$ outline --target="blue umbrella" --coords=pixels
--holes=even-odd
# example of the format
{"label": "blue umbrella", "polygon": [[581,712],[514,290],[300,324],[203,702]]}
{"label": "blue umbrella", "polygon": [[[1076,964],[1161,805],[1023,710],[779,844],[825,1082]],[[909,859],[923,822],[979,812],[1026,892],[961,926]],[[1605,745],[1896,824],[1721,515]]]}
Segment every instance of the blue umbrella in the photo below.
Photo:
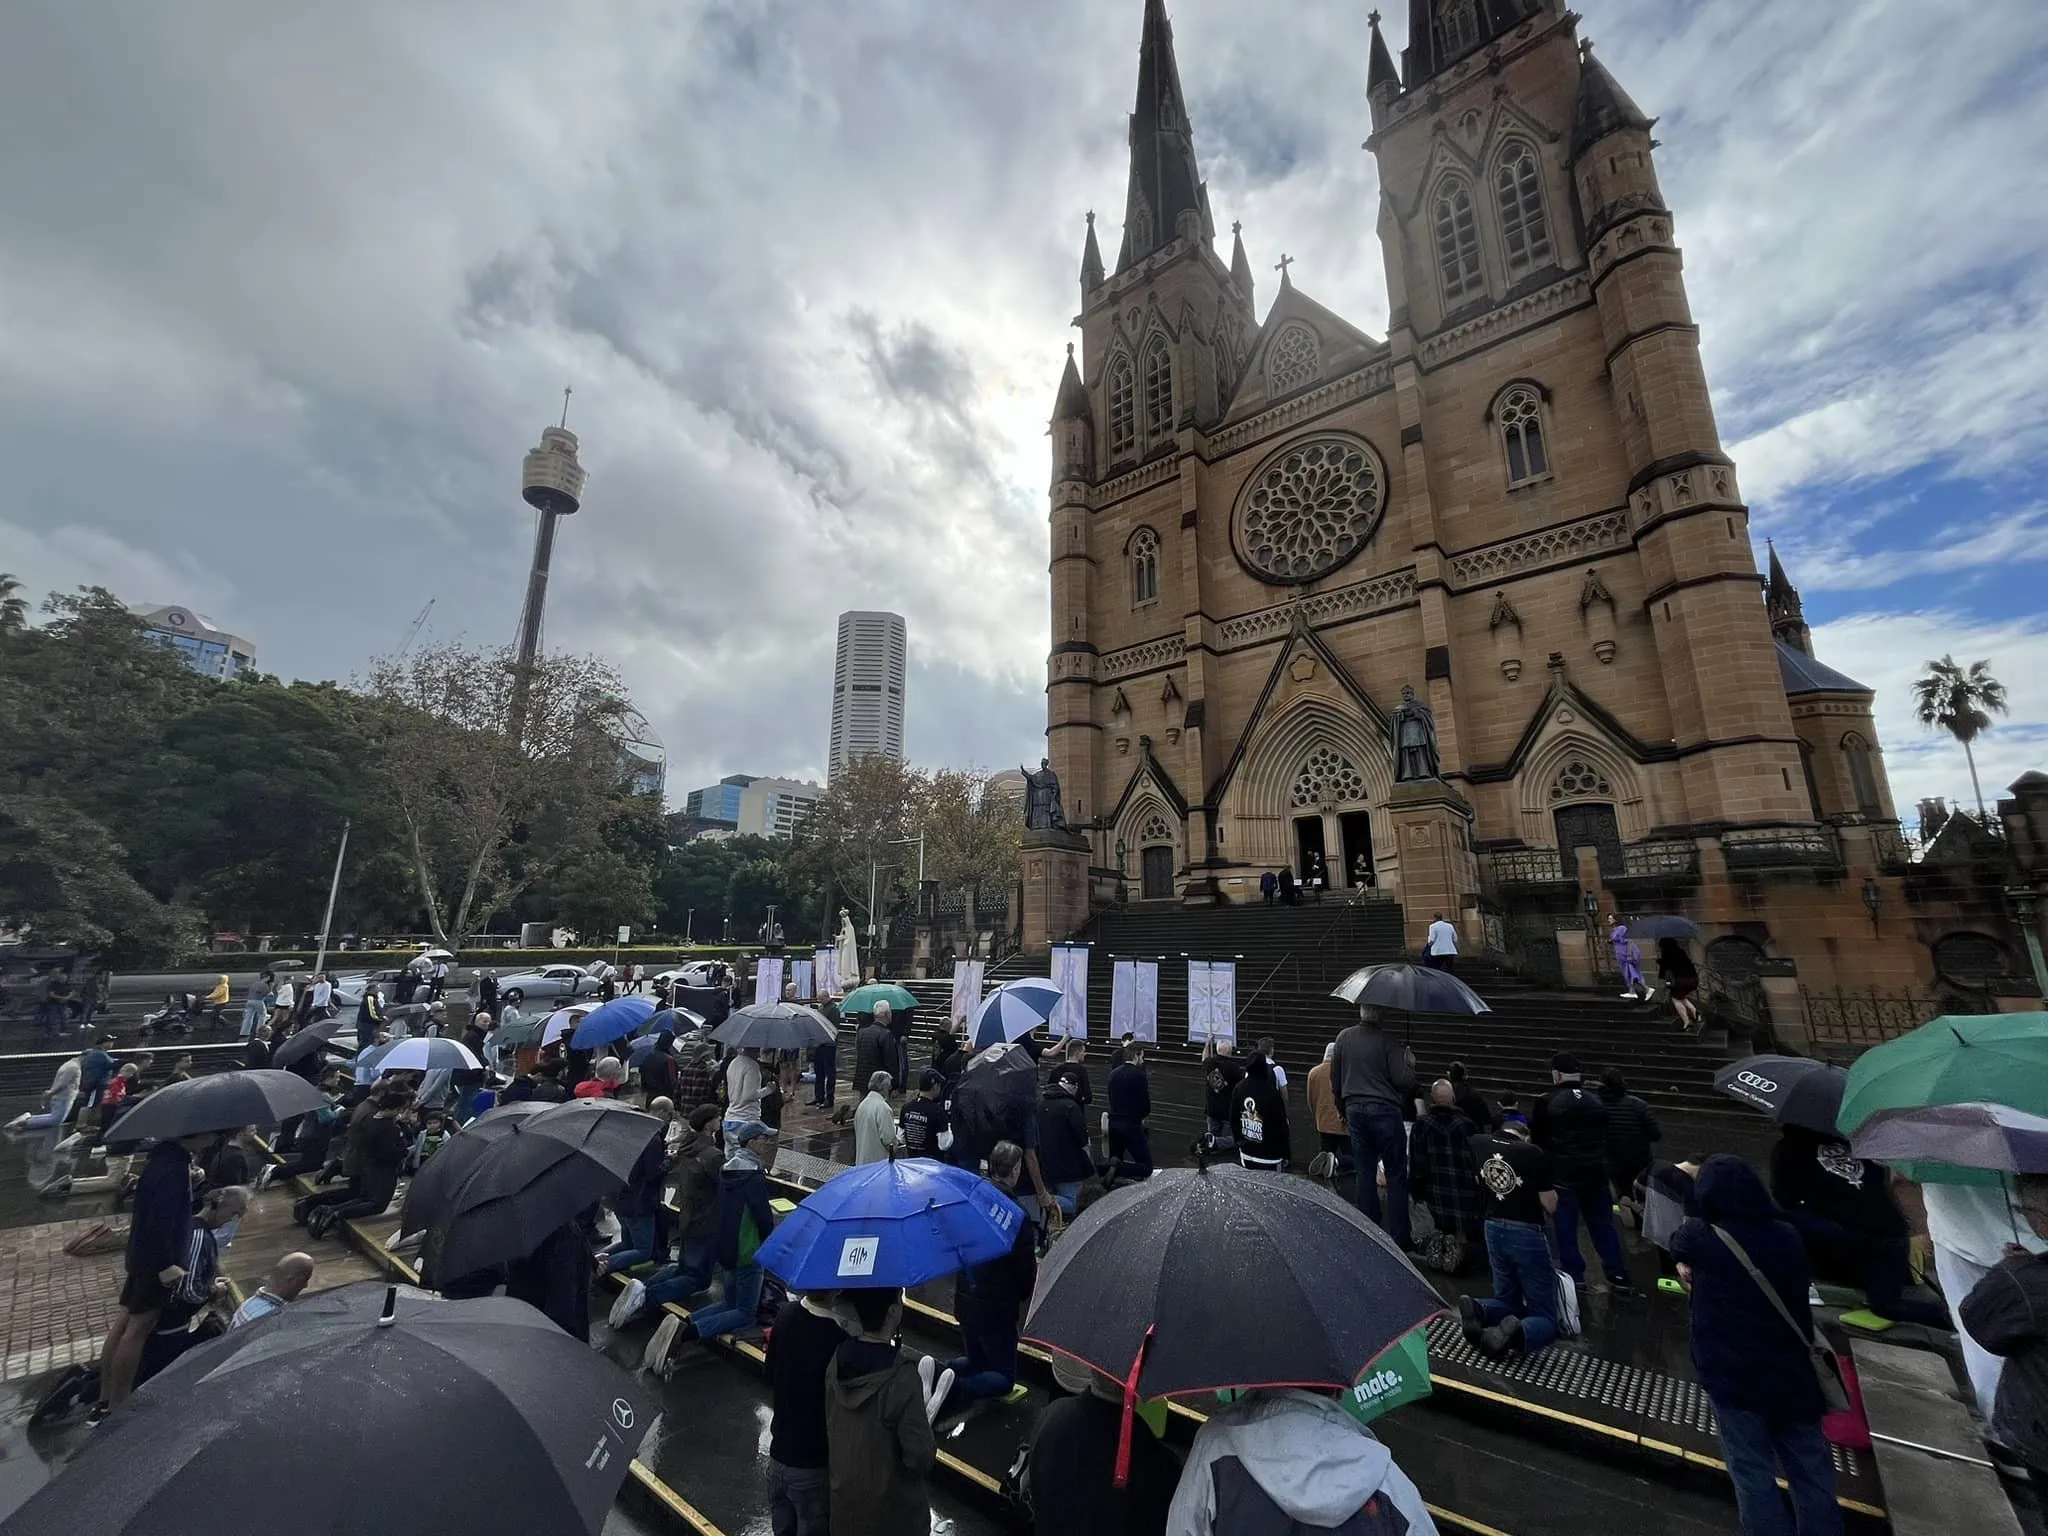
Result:
{"label": "blue umbrella", "polygon": [[1020,1207],[988,1181],[965,1169],[922,1158],[874,1162],[842,1172],[805,1199],[759,1247],[758,1261],[795,1291],[915,1286],[1009,1254],[1026,1219]]}
{"label": "blue umbrella", "polygon": [[570,1041],[571,1049],[591,1050],[631,1035],[654,1015],[655,1009],[652,999],[631,995],[618,998],[592,1011],[576,1027]]}
{"label": "blue umbrella", "polygon": [[687,1008],[673,1007],[654,1013],[640,1029],[641,1035],[651,1038],[663,1034],[680,1035],[704,1028],[707,1022],[705,1016]]}
{"label": "blue umbrella", "polygon": [[991,992],[980,1004],[973,1022],[971,1039],[974,1049],[1015,1041],[1048,1022],[1063,996],[1059,985],[1047,978],[1027,977],[1011,981]]}

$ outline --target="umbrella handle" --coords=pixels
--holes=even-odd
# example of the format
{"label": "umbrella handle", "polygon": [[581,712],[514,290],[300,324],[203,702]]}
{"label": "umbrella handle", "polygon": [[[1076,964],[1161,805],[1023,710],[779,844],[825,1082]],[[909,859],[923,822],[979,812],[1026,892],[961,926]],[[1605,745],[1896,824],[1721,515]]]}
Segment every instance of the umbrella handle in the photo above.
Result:
{"label": "umbrella handle", "polygon": [[387,1328],[395,1325],[398,1289],[395,1284],[387,1287],[387,1292],[382,1313],[378,1319],[376,1326],[380,1328]]}
{"label": "umbrella handle", "polygon": [[1137,1385],[1150,1344],[1156,1331],[1156,1323],[1148,1325],[1124,1384],[1118,1447],[1115,1463],[1114,1486],[1121,1489],[1128,1485],[1133,1443],[1133,1424],[1137,1399]]}

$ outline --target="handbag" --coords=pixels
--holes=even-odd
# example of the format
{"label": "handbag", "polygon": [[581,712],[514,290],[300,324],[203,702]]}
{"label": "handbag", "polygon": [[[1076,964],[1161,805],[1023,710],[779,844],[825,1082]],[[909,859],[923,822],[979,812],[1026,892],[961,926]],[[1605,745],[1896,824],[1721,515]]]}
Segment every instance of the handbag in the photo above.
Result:
{"label": "handbag", "polygon": [[1555,1271],[1557,1298],[1557,1324],[1560,1334],[1567,1337],[1579,1337],[1582,1324],[1577,1285],[1572,1277],[1560,1269]]}
{"label": "handbag", "polygon": [[1812,1334],[1801,1328],[1779,1294],[1735,1239],[1719,1226],[1713,1226],[1714,1233],[1737,1259],[1805,1349],[1828,1412],[1839,1413],[1851,1408],[1851,1399],[1840,1372],[1839,1364],[1834,1354]]}

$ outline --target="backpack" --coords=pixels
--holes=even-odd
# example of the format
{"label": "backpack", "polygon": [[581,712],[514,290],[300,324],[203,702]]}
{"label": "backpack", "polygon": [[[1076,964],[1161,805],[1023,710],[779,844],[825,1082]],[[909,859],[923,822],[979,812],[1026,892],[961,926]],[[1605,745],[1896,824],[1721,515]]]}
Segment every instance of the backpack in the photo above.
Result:
{"label": "backpack", "polygon": [[1215,1536],[1331,1536],[1405,1536],[1411,1529],[1409,1521],[1384,1492],[1375,1492],[1362,1507],[1336,1527],[1309,1526],[1294,1519],[1271,1498],[1235,1455],[1221,1457],[1210,1465],[1214,1491],[1214,1515],[1211,1528]]}

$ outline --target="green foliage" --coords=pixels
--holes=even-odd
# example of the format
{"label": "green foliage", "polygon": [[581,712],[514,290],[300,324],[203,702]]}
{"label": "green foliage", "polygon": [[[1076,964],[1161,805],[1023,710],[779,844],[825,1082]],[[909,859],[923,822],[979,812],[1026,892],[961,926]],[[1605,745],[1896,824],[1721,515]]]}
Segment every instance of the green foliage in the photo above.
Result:
{"label": "green foliage", "polygon": [[0,914],[9,924],[29,930],[37,943],[73,944],[101,952],[116,965],[172,961],[192,950],[198,937],[196,914],[158,902],[124,870],[124,851],[102,825],[51,794],[0,791]]}
{"label": "green foliage", "polygon": [[567,864],[554,881],[555,921],[577,933],[586,943],[601,943],[623,925],[642,930],[654,921],[657,908],[649,867],[610,849],[598,848]]}
{"label": "green foliage", "polygon": [[717,940],[724,932],[724,920],[730,916],[735,941],[753,939],[772,904],[790,942],[814,942],[823,889],[792,857],[792,845],[786,839],[746,836],[721,839],[698,839],[670,849],[656,879],[660,929],[682,936],[687,922],[699,941]]}

